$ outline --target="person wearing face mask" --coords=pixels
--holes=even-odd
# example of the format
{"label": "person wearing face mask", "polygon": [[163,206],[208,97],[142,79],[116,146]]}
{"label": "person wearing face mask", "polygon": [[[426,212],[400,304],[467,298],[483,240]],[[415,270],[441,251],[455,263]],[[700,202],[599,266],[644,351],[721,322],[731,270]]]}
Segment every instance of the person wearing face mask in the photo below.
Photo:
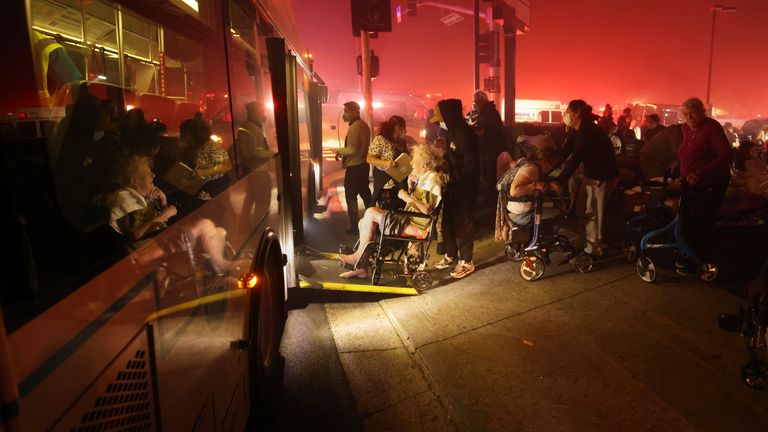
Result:
{"label": "person wearing face mask", "polygon": [[[722,126],[715,120],[707,117],[703,102],[697,98],[691,98],[682,103],[681,112],[686,122],[682,125],[682,143],[678,150],[680,177],[686,183],[681,200],[680,214],[683,220],[682,233],[684,239],[702,261],[708,261],[711,254],[709,240],[721,204],[730,179],[730,167],[733,156],[731,146],[727,139]],[[675,263],[679,274],[697,274],[698,269],[693,268],[691,260],[682,259]]]}
{"label": "person wearing face mask", "polygon": [[347,234],[358,234],[358,195],[362,198],[364,205],[368,206],[371,201],[371,192],[368,179],[369,171],[369,165],[366,161],[370,140],[370,127],[360,118],[360,107],[355,101],[349,101],[344,104],[343,120],[350,125],[345,140],[344,147],[337,151],[337,158],[341,157],[345,169],[344,188],[350,227]]}
{"label": "person wearing face mask", "polygon": [[394,115],[380,125],[376,135],[371,142],[366,159],[367,163],[374,166],[373,175],[373,190],[372,199],[368,206],[377,206],[385,210],[390,210],[401,208],[404,203],[397,196],[397,191],[405,186],[395,181],[386,172],[392,165],[397,157],[405,151],[405,145],[404,138],[406,134],[406,124],[404,118]]}
{"label": "person wearing face mask", "polygon": [[[603,224],[606,200],[610,197],[618,181],[619,172],[613,145],[608,135],[595,124],[597,118],[592,112],[592,107],[582,100],[571,100],[563,116],[563,122],[569,127],[577,130],[573,151],[557,180],[560,185],[566,183],[580,164],[584,164],[583,181],[583,192],[579,198],[584,201],[585,212],[583,220],[586,242],[584,252],[591,255],[600,256],[603,252]],[[583,207],[579,204],[577,208]]]}
{"label": "person wearing face mask", "polygon": [[429,121],[440,124],[446,131],[446,145],[445,156],[448,168],[448,182],[444,192],[443,233],[446,256],[434,266],[438,269],[454,268],[450,275],[455,278],[462,278],[474,272],[475,268],[472,260],[474,239],[473,234],[473,223],[480,176],[480,165],[478,151],[478,138],[473,130],[464,120],[461,101],[457,99],[448,99],[439,101],[435,108],[435,114]]}

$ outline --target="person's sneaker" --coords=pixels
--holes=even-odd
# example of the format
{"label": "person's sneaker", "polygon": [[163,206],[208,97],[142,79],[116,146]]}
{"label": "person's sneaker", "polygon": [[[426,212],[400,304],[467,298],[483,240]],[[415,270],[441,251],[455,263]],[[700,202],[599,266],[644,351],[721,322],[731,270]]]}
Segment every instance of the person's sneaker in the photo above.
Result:
{"label": "person's sneaker", "polygon": [[470,274],[475,271],[475,267],[473,263],[460,260],[454,270],[450,272],[451,277],[456,278],[462,278]]}
{"label": "person's sneaker", "polygon": [[441,270],[446,269],[454,265],[454,259],[446,256],[435,264],[435,268]]}

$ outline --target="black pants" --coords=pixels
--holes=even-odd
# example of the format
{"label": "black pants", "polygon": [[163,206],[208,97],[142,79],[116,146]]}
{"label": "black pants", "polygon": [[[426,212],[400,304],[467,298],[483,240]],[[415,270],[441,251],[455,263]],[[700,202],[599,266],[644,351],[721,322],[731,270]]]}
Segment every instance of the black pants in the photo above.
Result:
{"label": "black pants", "polygon": [[442,221],[442,226],[446,255],[451,258],[458,258],[465,261],[471,261],[473,255],[474,233],[474,214],[477,196],[477,187],[472,188],[463,188],[455,190],[447,190],[445,194]]}
{"label": "black pants", "polygon": [[682,235],[684,239],[702,261],[710,261],[713,257],[713,249],[711,240],[714,236],[713,231],[717,217],[728,183],[726,182],[703,188],[696,188],[685,191],[681,199],[680,215],[683,219],[682,224]]}
{"label": "black pants", "polygon": [[350,222],[350,227],[356,230],[359,218],[358,211],[358,203],[357,198],[359,194],[366,206],[371,202],[371,192],[368,178],[369,166],[366,162],[362,164],[347,167],[345,173],[344,184],[348,215]]}

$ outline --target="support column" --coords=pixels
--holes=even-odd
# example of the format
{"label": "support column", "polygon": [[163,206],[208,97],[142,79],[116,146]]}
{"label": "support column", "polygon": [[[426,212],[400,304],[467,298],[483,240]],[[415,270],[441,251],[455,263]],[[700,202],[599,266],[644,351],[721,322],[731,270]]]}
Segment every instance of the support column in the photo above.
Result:
{"label": "support column", "polygon": [[374,128],[373,117],[372,82],[371,79],[371,54],[369,38],[369,33],[366,31],[361,31],[362,57],[362,61],[363,89],[365,105],[363,118],[372,130]]}
{"label": "support column", "polygon": [[480,66],[478,56],[478,49],[477,47],[479,39],[480,25],[480,0],[474,0],[473,25],[474,33],[474,51],[474,86],[472,90],[480,89]]}
{"label": "support column", "polygon": [[505,9],[504,24],[504,80],[503,84],[504,92],[504,123],[511,126],[515,121],[515,103],[516,93],[515,89],[516,69],[516,36],[515,9]]}

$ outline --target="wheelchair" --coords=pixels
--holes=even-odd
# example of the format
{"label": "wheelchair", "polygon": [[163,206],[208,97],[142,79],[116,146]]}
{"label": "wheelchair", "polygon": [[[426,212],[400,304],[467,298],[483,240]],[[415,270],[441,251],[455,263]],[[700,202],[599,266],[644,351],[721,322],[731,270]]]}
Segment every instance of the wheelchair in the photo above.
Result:
{"label": "wheelchair", "polygon": [[505,255],[513,261],[520,262],[520,276],[527,281],[536,281],[542,277],[547,266],[551,265],[552,261],[550,257],[552,252],[562,252],[567,255],[557,265],[562,265],[569,261],[579,273],[585,273],[592,269],[593,263],[592,257],[575,248],[567,237],[558,233],[560,227],[554,222],[561,212],[557,209],[544,208],[544,202],[548,200],[552,201],[555,196],[550,193],[544,193],[539,191],[532,197],[521,197],[520,200],[533,201],[534,205],[532,223],[525,225],[515,225],[512,231],[518,231],[524,228],[531,228],[527,243],[514,244],[509,242],[505,249]]}
{"label": "wheelchair", "polygon": [[[442,210],[442,202],[441,200],[429,215],[402,210],[391,210],[387,211],[381,224],[377,238],[365,245],[366,250],[359,261],[368,260],[371,285],[378,285],[382,276],[384,264],[392,264],[397,268],[402,268],[401,272],[393,272],[394,277],[407,279],[412,287],[420,291],[428,290],[432,286],[433,277],[426,269],[432,239],[437,236],[437,223]],[[405,235],[388,234],[387,232],[395,215],[429,219],[426,235],[422,238]],[[359,239],[352,250],[357,250],[360,246]]]}

